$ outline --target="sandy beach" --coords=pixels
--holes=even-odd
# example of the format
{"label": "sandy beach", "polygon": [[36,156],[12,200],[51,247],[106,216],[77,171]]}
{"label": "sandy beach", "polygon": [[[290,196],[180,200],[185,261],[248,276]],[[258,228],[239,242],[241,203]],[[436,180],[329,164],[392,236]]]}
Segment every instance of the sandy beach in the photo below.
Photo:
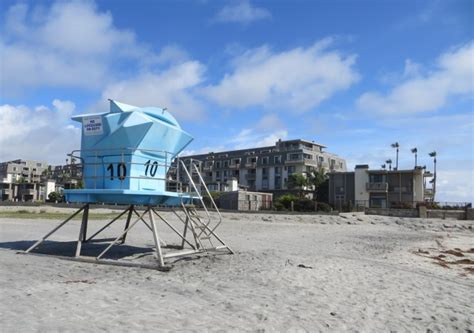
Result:
{"label": "sandy beach", "polygon": [[[18,254],[61,221],[50,219],[0,218],[0,294],[0,322],[2,332],[52,332],[113,331],[117,332],[196,331],[322,332],[339,331],[382,332],[471,332],[474,328],[474,243],[473,221],[395,218],[358,214],[328,215],[288,215],[224,213],[224,221],[217,232],[237,253],[175,261],[170,272],[75,262],[52,257]],[[53,245],[66,252],[72,250],[72,242],[77,236],[80,221],[73,221],[52,237]],[[138,226],[127,237],[127,245],[152,246],[152,236],[144,226]],[[116,236],[124,226],[119,222],[106,231],[106,236]],[[98,220],[90,224],[90,229],[97,229],[108,221]],[[130,260],[151,260],[151,256],[141,253]],[[174,236],[165,228],[161,228],[166,240]],[[52,211],[70,211],[67,209],[47,208]],[[19,208],[1,207],[2,211]],[[171,213],[164,213],[166,217],[172,219]],[[34,211],[46,208],[27,208]],[[105,209],[96,212],[111,212]]]}

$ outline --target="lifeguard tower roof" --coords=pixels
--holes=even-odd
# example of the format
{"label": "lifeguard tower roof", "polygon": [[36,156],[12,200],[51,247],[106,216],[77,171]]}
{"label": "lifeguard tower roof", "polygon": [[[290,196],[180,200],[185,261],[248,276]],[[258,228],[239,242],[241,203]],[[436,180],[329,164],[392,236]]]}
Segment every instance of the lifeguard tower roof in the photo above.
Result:
{"label": "lifeguard tower roof", "polygon": [[65,191],[66,200],[70,202],[94,203],[142,204],[147,205],[177,205],[191,201],[189,196],[182,193],[166,191],[167,176],[173,160],[193,139],[188,133],[182,130],[178,122],[165,108],[151,107],[138,107],[110,100],[110,112],[74,116],[72,119],[82,123],[81,149],[70,155],[81,160],[83,168],[84,189],[69,190]]}

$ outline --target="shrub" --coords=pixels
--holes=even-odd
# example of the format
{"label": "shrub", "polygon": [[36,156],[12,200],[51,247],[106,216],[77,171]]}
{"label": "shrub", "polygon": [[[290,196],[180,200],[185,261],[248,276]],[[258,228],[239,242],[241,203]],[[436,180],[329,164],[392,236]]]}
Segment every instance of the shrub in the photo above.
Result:
{"label": "shrub", "polygon": [[303,212],[314,211],[315,209],[315,203],[313,200],[306,198],[299,198],[301,199],[297,199],[294,203],[294,210]]}
{"label": "shrub", "polygon": [[48,200],[52,202],[62,202],[63,200],[63,198],[61,194],[57,192],[50,192],[48,196]]}
{"label": "shrub", "polygon": [[287,210],[291,210],[291,203],[292,201],[295,202],[298,200],[298,197],[292,194],[286,194],[281,196],[275,200],[274,205],[278,203],[284,206]]}
{"label": "shrub", "polygon": [[[219,204],[220,192],[210,192],[210,194],[215,203],[216,203],[217,207],[219,207]],[[210,198],[206,193],[203,197],[203,200],[206,206],[209,207],[213,204],[212,203]]]}
{"label": "shrub", "polygon": [[281,202],[277,201],[276,200],[273,204],[274,209],[278,211],[286,211],[287,209]]}
{"label": "shrub", "polygon": [[318,210],[319,211],[326,212],[330,212],[332,211],[332,207],[328,204],[323,202],[318,202],[317,206]]}

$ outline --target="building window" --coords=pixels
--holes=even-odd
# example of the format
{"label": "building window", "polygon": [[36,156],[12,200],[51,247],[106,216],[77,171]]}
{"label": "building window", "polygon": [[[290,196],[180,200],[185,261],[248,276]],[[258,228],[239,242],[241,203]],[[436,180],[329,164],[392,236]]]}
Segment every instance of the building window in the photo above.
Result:
{"label": "building window", "polygon": [[323,163],[324,161],[324,157],[323,156],[319,156],[318,159],[319,163]]}
{"label": "building window", "polygon": [[216,179],[220,178],[220,171],[216,171]]}
{"label": "building window", "polygon": [[295,166],[288,166],[288,175],[290,175],[294,173],[295,171]]}
{"label": "building window", "polygon": [[291,153],[293,154],[289,154],[289,159],[293,161],[296,160],[300,160],[301,158],[300,154],[298,153]]}
{"label": "building window", "polygon": [[224,168],[227,168],[228,166],[228,161],[227,160],[223,162],[224,166]]}
{"label": "building window", "polygon": [[240,163],[240,158],[235,158],[231,160],[231,165],[239,165]]}
{"label": "building window", "polygon": [[269,163],[269,158],[270,157],[266,156],[262,158],[262,164],[266,165],[267,164]]}
{"label": "building window", "polygon": [[276,167],[274,168],[275,172],[275,175],[280,175],[281,173],[281,168],[280,167]]}
{"label": "building window", "polygon": [[372,183],[380,183],[385,182],[385,175],[381,174],[370,174],[369,179],[371,184]]}
{"label": "building window", "polygon": [[216,168],[220,168],[221,167],[221,163],[222,162],[218,161],[216,163]]}
{"label": "building window", "polygon": [[274,179],[274,185],[275,189],[280,189],[281,187],[281,178],[280,176],[276,176]]}
{"label": "building window", "polygon": [[303,154],[304,159],[307,159],[312,160],[313,158],[313,156],[309,154]]}
{"label": "building window", "polygon": [[274,163],[276,164],[280,164],[281,162],[281,155],[276,155],[278,156],[274,156]]}

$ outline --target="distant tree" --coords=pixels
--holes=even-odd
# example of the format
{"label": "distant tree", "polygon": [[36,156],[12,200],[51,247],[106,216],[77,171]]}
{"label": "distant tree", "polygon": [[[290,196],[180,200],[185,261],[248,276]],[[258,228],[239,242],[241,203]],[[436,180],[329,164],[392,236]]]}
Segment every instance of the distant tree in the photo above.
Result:
{"label": "distant tree", "polygon": [[297,189],[298,191],[298,195],[300,198],[303,197],[303,191],[309,184],[308,179],[305,175],[301,174],[293,173],[295,174],[291,174],[288,178],[288,188],[291,189]]}
{"label": "distant tree", "polygon": [[60,193],[56,192],[50,192],[48,196],[48,200],[52,202],[60,202],[62,201],[62,197]]}
{"label": "distant tree", "polygon": [[320,167],[320,168],[313,170],[310,174],[308,178],[308,181],[310,185],[314,186],[314,198],[316,199],[320,198],[318,196],[321,186],[328,180],[328,176],[324,168]]}

